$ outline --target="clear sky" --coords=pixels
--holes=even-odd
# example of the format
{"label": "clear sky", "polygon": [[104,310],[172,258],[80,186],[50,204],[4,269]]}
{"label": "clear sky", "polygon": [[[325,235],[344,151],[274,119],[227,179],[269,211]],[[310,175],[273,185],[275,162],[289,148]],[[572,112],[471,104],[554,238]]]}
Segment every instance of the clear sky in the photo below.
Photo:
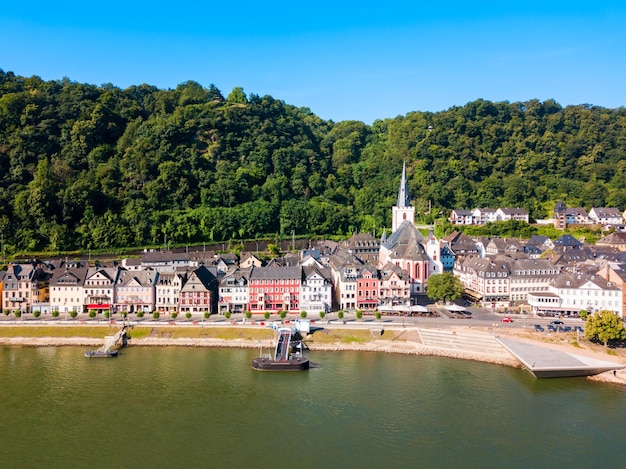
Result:
{"label": "clear sky", "polygon": [[440,111],[481,98],[494,101],[555,100],[563,105],[588,103],[613,108],[626,105],[626,0],[567,1],[558,0],[441,1],[293,1],[185,2],[81,1],[44,2],[37,0],[26,2],[6,1],[0,8],[0,68],[24,76],[36,75],[47,81],[68,78],[77,82],[99,85],[107,83],[123,88],[144,83],[167,89],[191,79],[206,87],[213,83],[226,95],[238,85],[247,93],[267,94],[293,105],[309,107],[318,116],[336,121],[351,119],[372,123],[375,119],[393,117],[413,111]]}

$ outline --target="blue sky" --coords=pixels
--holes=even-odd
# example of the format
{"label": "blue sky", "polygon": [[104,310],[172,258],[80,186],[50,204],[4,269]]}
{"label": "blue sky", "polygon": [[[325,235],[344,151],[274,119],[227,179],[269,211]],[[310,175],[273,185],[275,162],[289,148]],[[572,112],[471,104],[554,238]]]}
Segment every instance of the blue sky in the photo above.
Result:
{"label": "blue sky", "polygon": [[213,82],[226,96],[235,86],[243,86],[245,93],[267,94],[297,106],[306,106],[323,119],[372,121],[418,111],[441,111],[480,98],[494,101],[555,100],[563,105],[588,103],[611,108],[626,106],[626,1],[598,1],[594,2],[517,0],[472,2],[402,1],[232,2],[138,2],[113,0],[106,2],[69,1],[52,3],[34,0],[27,3],[7,2],[0,12],[0,68],[24,76],[37,75],[48,81],[67,77],[74,81],[100,85],[108,82],[123,88],[144,83],[167,89],[191,79],[207,87]]}

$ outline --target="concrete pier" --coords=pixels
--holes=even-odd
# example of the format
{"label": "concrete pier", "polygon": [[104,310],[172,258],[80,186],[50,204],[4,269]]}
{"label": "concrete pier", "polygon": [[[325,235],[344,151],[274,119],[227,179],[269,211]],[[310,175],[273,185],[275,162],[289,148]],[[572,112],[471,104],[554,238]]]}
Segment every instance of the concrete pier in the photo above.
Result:
{"label": "concrete pier", "polygon": [[604,361],[536,345],[518,341],[508,338],[496,337],[499,343],[518,359],[525,369],[538,378],[565,377],[588,376],[602,373],[608,371],[624,369],[625,366],[614,362]]}

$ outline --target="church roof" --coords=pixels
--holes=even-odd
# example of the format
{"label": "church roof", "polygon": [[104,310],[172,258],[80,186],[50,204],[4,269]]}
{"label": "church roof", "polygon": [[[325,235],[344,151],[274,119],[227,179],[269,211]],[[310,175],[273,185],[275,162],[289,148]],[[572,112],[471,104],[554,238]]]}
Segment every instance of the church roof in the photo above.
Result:
{"label": "church roof", "polygon": [[390,235],[384,243],[383,246],[392,253],[392,257],[396,258],[420,260],[428,260],[429,258],[425,251],[423,244],[426,241],[424,237],[414,224],[408,221],[404,221],[397,230]]}

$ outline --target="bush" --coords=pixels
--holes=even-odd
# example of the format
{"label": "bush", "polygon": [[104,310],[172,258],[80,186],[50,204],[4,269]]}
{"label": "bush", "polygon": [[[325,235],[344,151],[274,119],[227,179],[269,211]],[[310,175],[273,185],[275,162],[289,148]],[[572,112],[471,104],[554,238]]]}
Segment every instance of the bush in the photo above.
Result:
{"label": "bush", "polygon": [[143,318],[144,314],[144,312],[142,311],[138,311],[136,315],[139,318]]}
{"label": "bush", "polygon": [[39,318],[41,314],[40,310],[35,310],[34,312],[33,310],[33,315],[35,318]]}
{"label": "bush", "polygon": [[152,317],[155,319],[159,319],[160,315],[161,314],[157,311],[155,311],[152,313]]}
{"label": "bush", "polygon": [[104,317],[107,319],[111,318],[110,317],[110,313],[109,311],[105,311],[104,313]]}
{"label": "bush", "polygon": [[59,311],[56,310],[51,313],[52,317],[56,317],[55,318],[59,316]]}
{"label": "bush", "polygon": [[363,315],[363,312],[360,310],[356,310],[356,315],[357,319],[362,319]]}
{"label": "bush", "polygon": [[22,314],[23,313],[19,310],[16,310],[15,312],[14,310],[14,314],[16,318],[20,318]]}
{"label": "bush", "polygon": [[264,313],[264,317],[267,321],[269,319],[271,314],[269,314],[271,313],[267,311]]}
{"label": "bush", "polygon": [[250,319],[252,315],[251,311],[247,310],[245,313],[245,317],[248,319]]}
{"label": "bush", "polygon": [[6,309],[3,311],[4,315],[8,316],[10,313],[11,312],[7,309]]}
{"label": "bush", "polygon": [[178,315],[178,313],[176,312],[172,312],[171,314],[171,318],[174,319],[176,319]]}
{"label": "bush", "polygon": [[188,320],[191,319],[192,315],[191,312],[187,312],[185,315],[185,316]]}
{"label": "bush", "polygon": [[319,314],[320,318],[323,319],[324,319],[325,315],[325,312],[324,311],[320,311]]}
{"label": "bush", "polygon": [[343,319],[344,317],[344,312],[343,310],[339,310],[337,313],[337,317],[340,319]]}
{"label": "bush", "polygon": [[381,312],[376,310],[375,315],[376,320],[380,320],[382,316]]}
{"label": "bush", "polygon": [[279,315],[281,319],[285,319],[285,318],[287,314],[288,313],[284,310],[280,310],[279,313]]}
{"label": "bush", "polygon": [[304,319],[305,318],[307,317],[307,311],[304,310],[300,312],[300,317]]}
{"label": "bush", "polygon": [[121,313],[121,317],[124,319],[127,318],[128,314],[126,311],[124,311]]}
{"label": "bush", "polygon": [[230,318],[232,313],[230,312],[232,311],[226,311],[225,314],[225,318],[228,319]]}
{"label": "bush", "polygon": [[89,313],[88,314],[89,318],[93,318],[92,319],[96,317],[97,313],[93,310],[89,310]]}
{"label": "bush", "polygon": [[206,311],[208,312],[204,312],[204,315],[203,315],[205,319],[209,319],[210,315],[210,312]]}
{"label": "bush", "polygon": [[77,311],[74,310],[69,313],[69,314],[72,319],[75,319],[76,318],[78,314]]}

